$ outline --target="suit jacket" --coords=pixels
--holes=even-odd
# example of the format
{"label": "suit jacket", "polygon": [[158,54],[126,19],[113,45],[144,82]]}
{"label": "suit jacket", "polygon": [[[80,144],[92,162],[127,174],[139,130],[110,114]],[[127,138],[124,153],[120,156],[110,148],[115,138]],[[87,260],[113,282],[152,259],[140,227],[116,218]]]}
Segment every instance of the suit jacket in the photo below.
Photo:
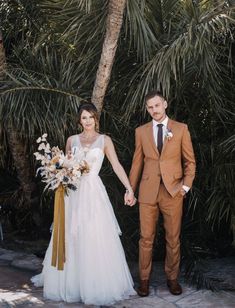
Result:
{"label": "suit jacket", "polygon": [[167,190],[173,198],[175,197],[182,187],[183,184],[191,188],[195,173],[195,160],[193,148],[189,131],[187,125],[170,119],[169,118],[167,128],[172,132],[173,136],[169,141],[165,136],[161,156],[159,153],[153,137],[153,126],[152,121],[136,129],[135,140],[135,148],[130,175],[130,182],[133,189],[135,192],[141,176],[138,201],[142,203],[154,204],[156,202],[161,178]]}

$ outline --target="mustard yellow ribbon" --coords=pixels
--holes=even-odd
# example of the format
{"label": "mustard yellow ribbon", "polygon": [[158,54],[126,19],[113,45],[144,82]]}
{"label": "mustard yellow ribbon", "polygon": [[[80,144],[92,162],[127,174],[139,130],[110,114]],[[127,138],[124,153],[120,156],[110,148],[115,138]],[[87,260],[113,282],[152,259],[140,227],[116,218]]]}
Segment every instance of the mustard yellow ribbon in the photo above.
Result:
{"label": "mustard yellow ribbon", "polygon": [[59,270],[63,270],[64,269],[65,257],[65,213],[64,196],[65,190],[64,188],[61,184],[56,190],[55,194],[54,205],[54,212],[53,233],[53,239],[52,256],[52,260],[51,265],[55,267]]}

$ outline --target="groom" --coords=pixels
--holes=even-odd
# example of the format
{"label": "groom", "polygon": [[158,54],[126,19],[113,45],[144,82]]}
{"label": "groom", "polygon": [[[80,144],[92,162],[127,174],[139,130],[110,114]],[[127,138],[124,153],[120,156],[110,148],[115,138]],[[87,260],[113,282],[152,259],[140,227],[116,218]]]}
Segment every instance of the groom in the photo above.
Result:
{"label": "groom", "polygon": [[[153,91],[145,97],[146,108],[152,119],[152,121],[136,129],[135,149],[130,174],[130,180],[133,190],[136,190],[140,177],[139,196],[140,229],[141,233],[139,244],[139,261],[140,285],[137,291],[140,296],[148,296],[149,292],[149,279],[152,266],[152,256],[153,244],[156,232],[156,226],[160,212],[163,214],[166,244],[165,272],[167,277],[167,285],[171,294],[178,295],[182,293],[182,289],[177,280],[179,271],[180,257],[180,234],[183,202],[183,198],[192,185],[195,174],[195,158],[191,140],[187,125],[182,123],[171,120],[166,114],[167,102],[163,95],[157,91]],[[133,205],[135,201],[129,199],[129,205]]]}

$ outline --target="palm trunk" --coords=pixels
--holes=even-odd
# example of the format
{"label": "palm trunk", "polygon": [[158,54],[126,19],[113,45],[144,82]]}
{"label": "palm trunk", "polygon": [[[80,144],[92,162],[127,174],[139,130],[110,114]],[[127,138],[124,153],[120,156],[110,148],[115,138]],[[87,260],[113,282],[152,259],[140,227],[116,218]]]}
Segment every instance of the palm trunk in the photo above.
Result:
{"label": "palm trunk", "polygon": [[7,132],[8,144],[11,151],[11,154],[13,158],[15,167],[17,172],[18,179],[19,179],[25,205],[30,205],[32,200],[31,196],[34,189],[35,189],[35,185],[32,181],[32,169],[30,166],[30,161],[28,152],[27,147],[17,131],[17,130],[12,123],[8,122],[7,127]]}
{"label": "palm trunk", "polygon": [[232,245],[235,249],[235,214],[232,213],[231,222],[231,227],[232,229],[233,239]]}
{"label": "palm trunk", "polygon": [[3,46],[1,31],[0,33],[0,79],[1,81],[4,75],[5,63],[5,54]]}
{"label": "palm trunk", "polygon": [[112,67],[117,47],[117,44],[122,23],[123,19],[123,15],[126,3],[126,0],[109,0],[109,7],[107,19],[105,39],[103,45],[102,52],[94,86],[91,101],[95,104],[97,108],[99,113],[101,112],[103,106],[103,102],[107,87],[110,79]]}
{"label": "palm trunk", "polygon": [[[34,189],[35,185],[32,181],[32,174],[30,165],[30,161],[28,155],[27,147],[22,139],[19,134],[16,127],[14,127],[12,120],[9,119],[6,123],[5,129],[7,133],[7,138],[9,147],[17,173],[20,184],[22,190],[23,196],[22,196],[25,204],[30,205],[31,203],[31,196]],[[5,53],[2,41],[1,32],[0,35],[0,81],[4,76],[4,72],[6,64],[5,57]]]}

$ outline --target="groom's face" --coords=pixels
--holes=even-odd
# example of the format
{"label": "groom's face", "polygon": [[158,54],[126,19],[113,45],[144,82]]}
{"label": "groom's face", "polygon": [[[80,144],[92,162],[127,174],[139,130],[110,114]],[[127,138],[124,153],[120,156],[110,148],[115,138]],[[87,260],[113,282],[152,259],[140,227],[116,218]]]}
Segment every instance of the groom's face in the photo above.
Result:
{"label": "groom's face", "polygon": [[147,110],[152,118],[158,122],[162,122],[165,118],[166,117],[166,113],[167,103],[165,99],[159,96],[156,96],[152,98],[147,100],[146,105]]}

